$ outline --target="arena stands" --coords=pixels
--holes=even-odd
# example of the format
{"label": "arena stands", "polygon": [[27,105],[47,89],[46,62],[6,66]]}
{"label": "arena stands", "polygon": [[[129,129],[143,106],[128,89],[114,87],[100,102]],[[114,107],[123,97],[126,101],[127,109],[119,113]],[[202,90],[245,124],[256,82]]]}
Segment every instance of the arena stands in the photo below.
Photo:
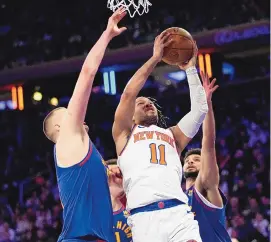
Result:
{"label": "arena stands", "polygon": [[[105,1],[96,1],[93,3],[84,0],[78,1],[74,4],[62,1],[58,2],[51,0],[42,3],[29,0],[27,4],[4,0],[0,7],[0,44],[4,47],[0,53],[0,69],[13,68],[20,66],[29,65],[55,60],[68,58],[86,53],[95,42],[106,23],[108,12],[105,5]],[[268,1],[245,0],[237,1],[230,0],[221,2],[211,0],[205,1],[195,0],[191,6],[189,1],[179,1],[169,0],[167,1],[156,1],[148,15],[132,19],[126,18],[124,23],[128,28],[128,32],[110,44],[110,48],[114,49],[153,41],[156,35],[168,27],[177,26],[181,26],[187,29],[192,33],[196,33],[207,30],[269,18],[269,8]]]}
{"label": "arena stands", "polygon": [[[241,67],[237,77],[245,82],[237,85],[235,77],[220,87],[219,91],[213,96],[217,130],[217,154],[220,171],[220,188],[228,197],[227,217],[227,229],[232,238],[242,242],[264,242],[270,240],[270,140],[269,79],[265,76],[270,74],[268,67],[260,65],[269,61],[260,58],[246,62]],[[0,111],[0,242],[56,242],[61,229],[62,217],[62,209],[59,198],[52,153],[53,147],[43,136],[41,123],[48,108],[48,101],[47,106],[37,105],[23,112],[11,111]],[[48,0],[44,2],[29,0],[28,4],[7,0],[3,0],[0,5],[0,70],[68,58],[86,53],[96,40],[105,25],[108,13],[103,1],[97,0],[94,7],[86,0],[77,1],[75,5],[68,2]],[[269,9],[268,2],[262,0],[194,1],[192,6],[186,1],[167,0],[153,5],[149,14],[138,18],[124,20],[129,29],[128,33],[110,44],[110,48],[114,49],[151,42],[158,33],[170,26],[181,26],[188,29],[192,33],[269,18]],[[113,96],[93,91],[86,120],[90,125],[90,136],[105,159],[116,158],[111,132],[113,117],[119,95]],[[143,95],[155,97],[163,108],[163,112],[168,118],[167,125],[175,124],[189,109],[189,96],[183,87],[188,84],[184,82],[175,87],[162,88],[162,92],[156,85],[150,85],[143,90]],[[186,148],[201,147],[201,131]],[[265,78],[251,82],[260,72]],[[73,80],[65,83],[65,87],[74,83],[76,77],[72,76]],[[106,107],[106,111],[101,110],[96,107]],[[51,81],[46,85],[51,89]]]}
{"label": "arena stands", "polygon": [[[222,89],[214,96],[214,100],[217,129],[217,151],[218,161],[221,173],[221,181],[220,188],[227,195],[229,203],[227,209],[227,224],[229,234],[241,242],[252,241],[268,241],[270,230],[269,222],[270,210],[269,187],[270,182],[269,161],[269,134],[269,117],[270,113],[267,105],[269,98],[268,92],[264,87],[269,81],[265,81],[260,84],[256,82],[245,85],[247,91],[240,94],[243,86],[235,86]],[[2,133],[1,143],[6,145],[1,153],[1,176],[2,191],[1,207],[0,236],[0,242],[7,241],[55,241],[61,228],[61,209],[55,180],[54,167],[52,157],[52,146],[42,136],[39,110],[31,116],[27,115],[23,117],[21,113],[1,112],[1,128],[7,131]],[[166,116],[170,117],[168,124],[176,122],[189,108],[188,97],[186,93],[180,98],[176,93],[176,89],[171,89],[169,95],[158,95],[158,102],[164,107]],[[106,158],[113,158],[115,153],[110,130],[112,120],[107,123],[95,122],[91,129],[92,138]],[[18,126],[16,122],[31,122],[32,130],[25,135],[30,141],[20,147],[16,141],[18,134]],[[200,132],[188,148],[200,146],[201,137]],[[102,105],[100,100],[95,98],[95,103],[89,106]],[[6,122],[12,118],[18,120],[13,123]],[[224,98],[231,93],[231,100]],[[179,99],[178,103],[171,101]],[[26,148],[31,144],[31,149]]]}

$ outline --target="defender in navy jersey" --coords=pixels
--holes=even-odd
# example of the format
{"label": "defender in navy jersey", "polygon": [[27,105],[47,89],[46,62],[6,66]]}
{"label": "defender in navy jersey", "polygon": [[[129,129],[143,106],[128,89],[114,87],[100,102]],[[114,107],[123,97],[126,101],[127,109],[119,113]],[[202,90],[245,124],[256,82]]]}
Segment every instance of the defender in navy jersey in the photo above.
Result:
{"label": "defender in navy jersey", "polygon": [[225,227],[226,218],[225,215],[225,208],[227,201],[223,193],[219,189],[219,170],[217,165],[215,147],[215,123],[212,102],[212,93],[219,87],[215,85],[215,79],[210,83],[208,76],[205,74],[201,73],[202,82],[206,93],[208,105],[208,112],[203,123],[203,132],[202,149],[194,149],[190,150],[185,154],[184,161],[184,176],[186,179],[186,191],[189,201],[189,205],[199,224],[201,238],[203,242],[231,242],[231,238],[229,236]]}
{"label": "defender in navy jersey", "polygon": [[[127,223],[127,219],[129,215],[128,211],[125,208],[124,199],[125,201],[125,195],[123,187],[123,183],[122,179],[118,175],[112,174],[109,178],[109,186],[112,204],[113,210],[113,217],[114,231],[116,239],[116,242],[132,242],[132,234],[131,229]],[[117,160],[115,159],[111,159],[106,162],[109,168],[112,169],[117,168]]]}
{"label": "defender in navy jersey", "polygon": [[[72,96],[67,108],[58,108],[54,110],[46,116],[43,127],[45,135],[49,139],[55,143],[55,160],[56,172],[60,196],[63,207],[63,226],[58,241],[64,242],[69,241],[77,242],[90,241],[98,241],[115,242],[115,238],[113,230],[113,225],[112,206],[111,202],[107,176],[109,172],[99,153],[91,141],[87,132],[88,128],[84,123],[89,98],[94,79],[107,47],[112,38],[122,33],[126,28],[119,28],[117,25],[122,18],[126,15],[124,8],[120,8],[109,18],[107,27],[97,42],[90,51],[83,65]],[[112,168],[110,175],[115,173]]]}
{"label": "defender in navy jersey", "polygon": [[114,210],[113,217],[114,229],[116,240],[116,242],[132,242],[132,234],[131,229],[128,224],[127,221],[127,219],[129,215],[128,211],[126,210],[124,206],[122,206],[119,210],[115,211]]}

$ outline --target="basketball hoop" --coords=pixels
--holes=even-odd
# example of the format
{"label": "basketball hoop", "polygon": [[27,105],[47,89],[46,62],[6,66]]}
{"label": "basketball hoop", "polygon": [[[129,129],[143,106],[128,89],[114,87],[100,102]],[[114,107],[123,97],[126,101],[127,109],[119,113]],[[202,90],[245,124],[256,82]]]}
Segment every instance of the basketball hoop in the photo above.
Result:
{"label": "basketball hoop", "polygon": [[124,6],[132,19],[134,17],[136,13],[141,16],[142,15],[149,12],[149,8],[152,4],[148,1],[150,0],[108,0],[107,5],[108,8],[114,12],[119,8]]}

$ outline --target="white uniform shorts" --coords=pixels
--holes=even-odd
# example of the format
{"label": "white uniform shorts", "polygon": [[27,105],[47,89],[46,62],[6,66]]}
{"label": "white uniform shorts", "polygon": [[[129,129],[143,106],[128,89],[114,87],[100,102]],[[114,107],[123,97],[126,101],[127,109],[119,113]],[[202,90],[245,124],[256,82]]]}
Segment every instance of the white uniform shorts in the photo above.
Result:
{"label": "white uniform shorts", "polygon": [[202,242],[199,231],[198,221],[194,220],[194,215],[188,205],[182,204],[169,208],[161,209],[153,211],[144,212],[140,212],[133,215],[129,216],[128,223],[132,230],[133,242],[193,242]]}

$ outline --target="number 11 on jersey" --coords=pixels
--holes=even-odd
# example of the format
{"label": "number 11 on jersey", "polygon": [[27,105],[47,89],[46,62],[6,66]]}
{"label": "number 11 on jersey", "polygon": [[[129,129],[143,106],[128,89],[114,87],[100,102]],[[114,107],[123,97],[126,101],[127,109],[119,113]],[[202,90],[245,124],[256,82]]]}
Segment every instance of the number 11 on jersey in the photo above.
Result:
{"label": "number 11 on jersey", "polygon": [[[154,143],[152,143],[148,146],[150,147],[151,157],[150,162],[154,164],[167,165],[166,159],[165,156],[165,145],[159,145],[157,150],[157,145]],[[157,153],[159,152],[159,156],[160,158],[158,161],[158,157]]]}

